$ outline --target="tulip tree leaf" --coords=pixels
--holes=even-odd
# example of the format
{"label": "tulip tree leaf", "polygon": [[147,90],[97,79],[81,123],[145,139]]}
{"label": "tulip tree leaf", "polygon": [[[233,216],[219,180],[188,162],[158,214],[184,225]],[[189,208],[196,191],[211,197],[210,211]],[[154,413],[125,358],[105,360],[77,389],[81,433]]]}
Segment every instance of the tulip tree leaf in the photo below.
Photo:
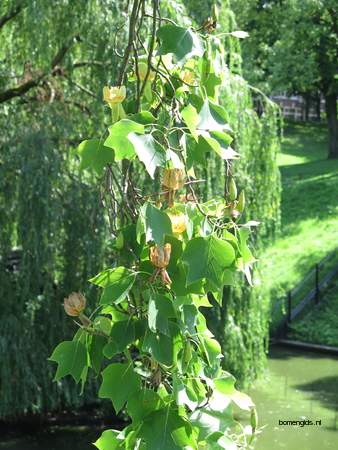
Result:
{"label": "tulip tree leaf", "polygon": [[126,320],[115,322],[113,325],[110,333],[111,341],[104,346],[103,350],[103,354],[108,358],[112,358],[115,354],[123,352],[127,346],[135,340],[135,325],[134,321],[129,319],[130,320]]}
{"label": "tulip tree leaf", "polygon": [[159,54],[164,55],[169,53],[173,53],[179,61],[196,56],[202,57],[204,53],[204,47],[202,39],[191,29],[177,26],[173,24],[165,24],[157,31],[157,36],[160,40]]}
{"label": "tulip tree leaf", "polygon": [[99,392],[99,398],[107,398],[111,399],[116,413],[119,412],[130,397],[140,390],[140,376],[136,373],[135,373],[131,364],[114,363],[106,367],[102,373],[103,379]]}
{"label": "tulip tree leaf", "polygon": [[152,412],[159,409],[163,406],[163,402],[160,396],[154,391],[150,389],[143,389],[136,393],[128,399],[127,409],[128,413],[131,417],[134,423],[139,422]]}
{"label": "tulip tree leaf", "polygon": [[129,141],[131,142],[138,157],[140,161],[144,163],[146,169],[151,177],[153,179],[157,167],[165,167],[167,158],[165,149],[149,134],[143,135],[139,135],[131,131],[128,136]]}
{"label": "tulip tree leaf", "polygon": [[155,293],[150,296],[148,307],[148,322],[150,330],[154,332],[159,331],[164,334],[169,335],[169,324],[168,319],[175,318],[175,311],[172,302],[170,298],[164,295]]}
{"label": "tulip tree leaf", "polygon": [[120,448],[121,441],[117,437],[118,434],[120,434],[120,431],[112,430],[105,430],[102,434],[100,438],[92,445],[96,446],[99,450],[116,450]]}
{"label": "tulip tree leaf", "polygon": [[128,119],[123,119],[113,124],[109,129],[109,135],[104,144],[107,147],[114,149],[115,155],[115,160],[119,161],[125,158],[130,159],[136,155],[133,144],[129,141],[128,136],[131,132],[142,134],[144,133],[144,127],[142,124],[132,121]]}
{"label": "tulip tree leaf", "polygon": [[213,235],[210,235],[206,237],[198,237],[191,240],[188,243],[183,254],[182,259],[188,266],[187,285],[188,285],[204,278],[208,280],[218,288],[222,286],[223,276],[224,270],[232,264],[235,258],[235,252],[231,244]]}
{"label": "tulip tree leaf", "polygon": [[197,111],[193,105],[189,104],[181,111],[181,114],[191,134],[195,139],[197,142],[198,136],[196,129],[200,121],[200,118]]}
{"label": "tulip tree leaf", "polygon": [[81,142],[78,147],[77,151],[81,159],[80,169],[93,169],[98,175],[102,175],[102,172],[106,164],[114,162],[114,153],[111,149],[104,145],[102,141],[98,139],[91,139]]}
{"label": "tulip tree leaf", "polygon": [[222,131],[225,129],[229,130],[230,128],[225,119],[224,114],[223,107],[219,108],[218,105],[212,105],[207,98],[199,112],[200,119],[196,129],[203,131]]}
{"label": "tulip tree leaf", "polygon": [[74,340],[72,341],[65,341],[60,343],[55,349],[49,359],[49,360],[57,363],[58,365],[54,380],[58,381],[67,375],[71,375],[77,383],[80,381],[82,373],[87,366],[87,350],[84,344],[79,340]]}
{"label": "tulip tree leaf", "polygon": [[142,206],[138,220],[137,225],[137,238],[139,243],[141,238],[144,233],[146,236],[146,242],[153,241],[158,245],[163,245],[164,243],[165,235],[172,235],[172,228],[171,221],[168,215],[154,206],[150,203],[147,203]]}
{"label": "tulip tree leaf", "polygon": [[184,448],[198,448],[193,434],[193,430],[191,425],[179,415],[177,410],[171,409],[169,405],[165,408],[163,408],[148,415],[144,421],[140,430],[139,435],[146,443],[147,450],[180,450]]}
{"label": "tulip tree leaf", "polygon": [[117,304],[124,300],[129,291],[132,287],[134,283],[136,278],[136,274],[132,271],[122,266],[119,267],[105,270],[89,280],[91,283],[104,288],[100,301],[101,304]]}
{"label": "tulip tree leaf", "polygon": [[169,367],[172,366],[176,359],[178,352],[182,345],[182,341],[178,326],[175,323],[169,322],[169,336],[161,333],[160,332],[154,333],[149,330],[147,330],[143,343],[142,350],[150,353],[154,359],[156,359],[159,363]]}

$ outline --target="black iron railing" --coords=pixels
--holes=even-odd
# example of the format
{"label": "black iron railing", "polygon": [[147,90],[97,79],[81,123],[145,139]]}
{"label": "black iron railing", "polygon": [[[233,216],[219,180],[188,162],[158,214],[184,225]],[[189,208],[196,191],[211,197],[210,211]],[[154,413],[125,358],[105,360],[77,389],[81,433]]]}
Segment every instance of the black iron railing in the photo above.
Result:
{"label": "black iron railing", "polygon": [[[332,262],[337,255],[338,247],[325,257],[310,270],[299,284],[293,289],[288,291],[286,298],[284,297],[278,300],[273,307],[272,314],[273,315],[286,304],[285,312],[274,331],[273,334],[277,336],[285,335],[288,329],[288,325],[307,307],[319,303],[321,298],[321,294],[328,285],[338,273],[338,261],[332,266]],[[327,270],[329,265],[330,270]]]}

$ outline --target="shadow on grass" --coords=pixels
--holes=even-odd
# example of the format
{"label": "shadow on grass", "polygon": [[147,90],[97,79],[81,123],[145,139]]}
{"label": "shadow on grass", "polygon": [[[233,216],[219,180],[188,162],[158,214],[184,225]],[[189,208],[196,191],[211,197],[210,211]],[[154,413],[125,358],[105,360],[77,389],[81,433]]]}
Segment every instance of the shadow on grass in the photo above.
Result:
{"label": "shadow on grass", "polygon": [[[289,235],[301,231],[296,228],[303,220],[314,219],[324,221],[334,216],[338,218],[338,161],[327,161],[325,160],[293,166],[288,169],[283,169],[282,173],[284,177],[282,199],[282,230],[286,229]],[[283,173],[288,171],[288,173],[285,177]]]}

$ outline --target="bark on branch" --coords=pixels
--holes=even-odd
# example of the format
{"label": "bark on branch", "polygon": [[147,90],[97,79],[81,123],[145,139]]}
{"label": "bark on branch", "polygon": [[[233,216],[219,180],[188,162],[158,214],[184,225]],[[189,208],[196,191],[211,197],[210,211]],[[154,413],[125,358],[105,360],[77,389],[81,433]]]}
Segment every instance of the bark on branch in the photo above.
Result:
{"label": "bark on branch", "polygon": [[9,21],[16,17],[26,6],[23,2],[21,2],[10,10],[9,12],[4,15],[0,17],[0,31],[4,25]]}
{"label": "bark on branch", "polygon": [[36,74],[34,78],[28,80],[12,88],[10,88],[4,91],[0,92],[0,103],[3,103],[13,98],[21,96],[33,88],[38,86],[42,79],[46,78],[54,72],[57,68],[64,58],[66,54],[76,41],[77,43],[80,39],[79,36],[74,36],[59,49],[52,61],[50,66],[50,70],[48,71]]}

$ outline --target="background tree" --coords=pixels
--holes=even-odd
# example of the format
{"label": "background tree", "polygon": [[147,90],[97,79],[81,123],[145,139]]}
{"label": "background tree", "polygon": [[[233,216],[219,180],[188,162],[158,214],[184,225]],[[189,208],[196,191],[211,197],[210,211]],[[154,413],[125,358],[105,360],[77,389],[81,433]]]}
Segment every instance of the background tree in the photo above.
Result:
{"label": "background tree", "polygon": [[318,92],[324,96],[326,105],[326,112],[329,134],[329,158],[338,157],[338,139],[337,106],[338,84],[337,78],[338,68],[338,50],[337,6],[335,1],[329,0],[324,2],[317,0],[305,1],[274,0],[270,1],[248,1],[245,5],[240,1],[233,4],[238,16],[239,23],[248,30],[251,36],[244,45],[246,74],[252,82],[268,80],[270,92],[284,91],[302,95],[306,98],[313,96],[318,97]]}

